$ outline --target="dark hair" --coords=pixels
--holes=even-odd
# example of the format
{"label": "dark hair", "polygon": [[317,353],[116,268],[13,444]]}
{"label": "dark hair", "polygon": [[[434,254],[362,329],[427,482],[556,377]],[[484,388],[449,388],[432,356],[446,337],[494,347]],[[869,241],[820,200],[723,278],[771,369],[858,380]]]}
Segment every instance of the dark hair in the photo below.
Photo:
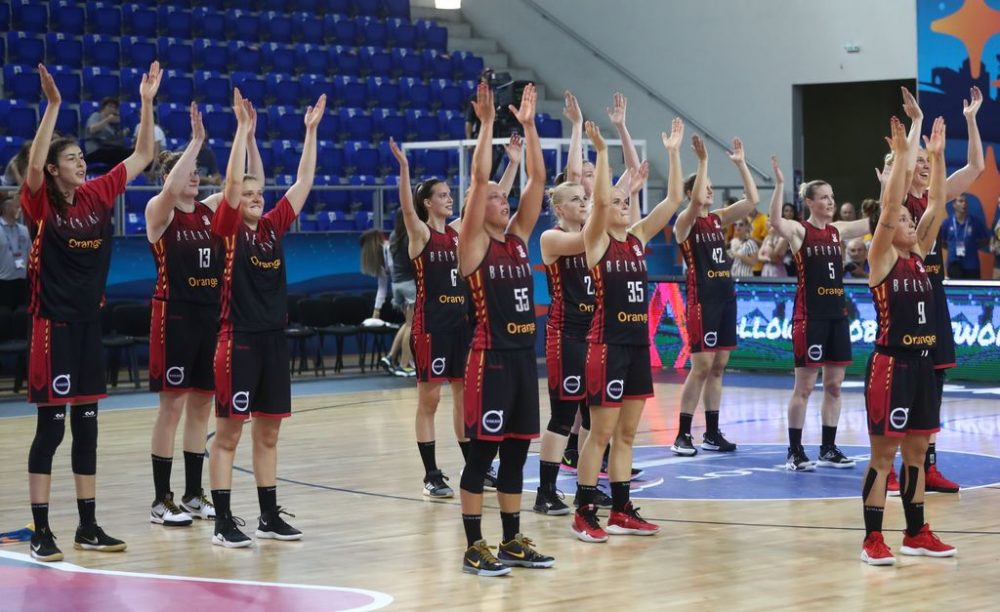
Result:
{"label": "dark hair", "polygon": [[382,244],[384,240],[381,230],[373,228],[365,231],[359,236],[360,254],[360,264],[361,272],[366,275],[378,277],[382,272],[385,266]]}
{"label": "dark hair", "polygon": [[165,179],[169,174],[179,160],[182,154],[181,152],[162,151],[158,158],[158,163],[160,170],[160,175],[161,179]]}
{"label": "dark hair", "polygon": [[557,174],[554,181],[554,185],[558,185],[562,183],[567,181],[567,174],[565,170],[564,170]]}
{"label": "dark hair", "polygon": [[120,102],[118,98],[114,97],[106,97],[101,100],[99,108],[101,111],[108,106],[113,105],[120,108]]}
{"label": "dark hair", "polygon": [[800,220],[800,217],[798,207],[794,203],[790,202],[785,202],[782,207],[782,214],[786,207],[790,207],[793,212],[793,219]]}
{"label": "dark hair", "polygon": [[799,193],[801,200],[809,199],[813,199],[816,189],[825,185],[829,185],[828,182],[821,180],[814,180],[807,182],[800,185]]}
{"label": "dark hair", "polygon": [[447,182],[436,177],[432,177],[419,183],[416,187],[414,193],[414,204],[416,212],[421,221],[426,222],[429,217],[429,213],[424,202],[426,199],[430,199],[433,195],[433,189],[438,184]]}
{"label": "dark hair", "polygon": [[868,217],[869,223],[869,229],[870,233],[874,234],[875,230],[878,225],[881,209],[880,203],[874,199],[865,199],[862,204],[862,212],[864,216]]}
{"label": "dark hair", "polygon": [[697,173],[692,173],[685,179],[684,184],[684,190],[685,196],[692,191],[695,182],[697,177]]}
{"label": "dark hair", "polygon": [[59,157],[64,150],[72,146],[80,146],[75,138],[65,137],[60,136],[51,141],[48,153],[46,159],[46,165],[44,170],[45,186],[48,196],[49,203],[59,215],[64,214],[69,205],[55,181],[55,177],[51,175],[48,169],[49,164],[58,166]]}
{"label": "dark hair", "polygon": [[22,145],[18,152],[15,156],[13,162],[16,170],[19,176],[24,177],[27,171],[28,162],[30,153],[30,150],[33,140],[26,140]]}
{"label": "dark hair", "polygon": [[406,231],[403,219],[403,213],[402,208],[398,208],[395,214],[393,227],[393,231],[390,236],[390,252],[394,254],[403,251],[399,250],[408,246],[408,235]]}

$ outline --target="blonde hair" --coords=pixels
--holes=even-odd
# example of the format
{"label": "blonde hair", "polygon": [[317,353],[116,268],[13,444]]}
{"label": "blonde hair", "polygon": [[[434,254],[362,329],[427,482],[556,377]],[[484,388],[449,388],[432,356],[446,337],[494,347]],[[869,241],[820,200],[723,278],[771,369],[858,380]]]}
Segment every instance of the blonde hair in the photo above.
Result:
{"label": "blonde hair", "polygon": [[812,199],[817,188],[829,184],[828,182],[821,180],[814,180],[800,184],[799,196],[801,200]]}

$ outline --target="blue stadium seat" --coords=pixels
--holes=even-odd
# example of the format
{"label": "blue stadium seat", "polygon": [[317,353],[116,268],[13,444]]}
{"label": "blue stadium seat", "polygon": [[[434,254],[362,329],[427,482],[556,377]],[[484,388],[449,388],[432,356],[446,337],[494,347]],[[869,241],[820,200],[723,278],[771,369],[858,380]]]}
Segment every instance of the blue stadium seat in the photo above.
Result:
{"label": "blue stadium seat", "polygon": [[371,141],[373,137],[374,125],[374,119],[359,108],[348,108],[340,108],[338,113],[341,131],[342,136],[350,140],[365,141]]}
{"label": "blue stadium seat", "polygon": [[57,32],[66,35],[74,35],[78,36],[83,34],[85,30],[85,14],[84,7],[71,0],[61,0],[50,5],[51,9],[49,18],[50,20],[50,27],[53,33]]}
{"label": "blue stadium seat", "polygon": [[[4,65],[4,90],[9,98],[19,100],[36,101],[40,99],[41,95],[40,79],[35,66],[30,66],[8,64]],[[37,121],[30,126],[32,133],[36,126]]]}
{"label": "blue stadium seat", "polygon": [[46,35],[46,45],[47,57],[46,62],[49,64],[61,65],[71,67],[78,69],[82,68],[83,62],[83,43],[79,38],[65,34],[52,32]]}
{"label": "blue stadium seat", "polygon": [[389,76],[392,72],[393,59],[391,55],[383,49],[370,46],[366,47],[362,47],[359,51],[360,65],[360,71],[362,75]]}
{"label": "blue stadium seat", "polygon": [[261,14],[260,21],[260,27],[262,31],[266,32],[266,36],[269,41],[284,43],[292,43],[292,20],[289,15],[283,12],[273,11],[269,11]]}
{"label": "blue stadium seat", "polygon": [[90,32],[107,36],[120,36],[122,33],[122,12],[118,5],[105,2],[90,1],[86,5],[87,30]]}
{"label": "blue stadium seat", "polygon": [[419,78],[423,77],[423,63],[421,55],[411,49],[397,48],[392,50],[392,74],[397,77],[402,76]]}
{"label": "blue stadium seat", "polygon": [[288,74],[292,74],[296,72],[295,65],[296,60],[294,47],[288,45],[276,43],[267,43],[262,45],[263,51],[263,62],[267,70],[271,72],[279,72]]}
{"label": "blue stadium seat", "polygon": [[335,106],[342,107],[364,107],[367,103],[367,93],[365,83],[358,78],[347,76],[338,76],[333,79],[333,101]]}
{"label": "blue stadium seat", "polygon": [[334,13],[342,15],[348,15],[351,11],[351,7],[350,0],[324,0],[326,6],[325,7],[330,13]]}
{"label": "blue stadium seat", "polygon": [[455,110],[440,110],[438,113],[438,120],[441,131],[445,138],[452,140],[465,138],[465,116],[461,111]]}
{"label": "blue stadium seat", "polygon": [[232,97],[229,78],[223,76],[220,72],[212,71],[196,71],[194,74],[194,91],[196,95],[196,99],[205,104],[226,104]]}
{"label": "blue stadium seat", "polygon": [[11,23],[10,7],[7,2],[0,2],[0,31],[9,31]]}
{"label": "blue stadium seat", "polygon": [[380,16],[382,11],[381,0],[351,0],[352,9],[352,14],[356,15],[371,16],[377,17]]}
{"label": "blue stadium seat", "polygon": [[241,71],[246,71],[258,73],[263,73],[263,52],[258,44],[241,41],[230,41],[228,44],[228,56],[230,65],[236,70]]}
{"label": "blue stadium seat", "polygon": [[387,38],[389,46],[398,48],[415,49],[417,40],[416,35],[416,29],[408,20],[399,18],[391,18],[387,20]]}
{"label": "blue stadium seat", "polygon": [[[399,167],[389,144],[388,140],[381,140],[378,145],[380,172],[385,178],[386,184],[390,184],[398,186],[398,175]],[[391,191],[391,200],[398,206],[398,193]],[[412,161],[412,156],[408,151],[407,156],[411,163],[411,166],[415,165]]]}
{"label": "blue stadium seat", "polygon": [[454,74],[451,57],[445,53],[434,49],[424,49],[421,53],[425,70],[428,72],[430,77],[436,79],[452,79]]}
{"label": "blue stadium seat", "polygon": [[106,67],[89,66],[83,70],[83,98],[89,100],[98,102],[107,97],[119,97],[122,87],[119,74]]}
{"label": "blue stadium seat", "polygon": [[[20,136],[0,136],[0,162],[5,168],[9,161],[19,153],[21,147],[25,141],[25,138]],[[3,124],[5,115],[1,112],[8,101],[0,100],[0,127]]]}
{"label": "blue stadium seat", "polygon": [[6,40],[4,37],[0,37],[0,61],[6,64]]}
{"label": "blue stadium seat", "polygon": [[157,107],[157,113],[158,123],[168,137],[186,140],[190,139],[191,134],[190,125],[190,113],[188,105],[177,103],[160,103]]}
{"label": "blue stadium seat", "polygon": [[438,79],[430,82],[431,102],[431,108],[435,109],[440,108],[446,109],[459,110],[463,108],[465,101],[465,97],[461,88],[452,81],[445,79]]}
{"label": "blue stadium seat", "polygon": [[357,25],[351,18],[341,14],[327,14],[323,16],[324,36],[326,39],[331,40],[340,45],[355,46],[358,42],[358,30]]}
{"label": "blue stadium seat", "polygon": [[26,32],[39,33],[47,33],[48,29],[48,15],[47,4],[33,0],[14,0],[12,3],[12,23],[13,29]]}
{"label": "blue stadium seat", "polygon": [[121,102],[119,108],[122,127],[127,128],[131,134],[135,134],[141,118],[141,103],[133,102]]}
{"label": "blue stadium seat", "polygon": [[123,17],[123,34],[128,35],[139,36],[155,38],[158,34],[158,18],[157,11],[153,8],[136,4],[126,4],[122,7]]}
{"label": "blue stadium seat", "polygon": [[268,109],[269,123],[277,138],[283,140],[293,140],[302,139],[304,132],[304,112],[295,107],[287,106],[273,106]]}
{"label": "blue stadium seat", "polygon": [[[271,147],[269,142],[261,142],[262,137],[258,135],[258,148],[261,158],[261,162],[265,170],[265,175],[272,170],[274,166],[273,157],[273,150]],[[258,129],[260,126],[260,121],[262,117],[266,119],[266,115],[258,115]],[[260,134],[259,128],[257,133]]]}
{"label": "blue stadium seat", "polygon": [[189,72],[193,70],[193,49],[187,41],[172,37],[160,36],[157,41],[158,47],[158,55],[163,68],[178,71]]}
{"label": "blue stadium seat", "polygon": [[540,113],[536,115],[536,127],[540,137],[547,138],[561,138],[563,134],[561,120],[552,117],[546,113]]}
{"label": "blue stadium seat", "polygon": [[87,34],[83,36],[84,50],[84,60],[87,65],[94,66],[99,66],[117,69],[120,67],[120,57],[121,53],[119,40],[106,35],[98,34]]}
{"label": "blue stadium seat", "polygon": [[370,76],[366,78],[368,94],[368,102],[370,106],[390,108],[398,108],[400,104],[400,98],[399,87],[397,83],[387,77],[379,76]]}
{"label": "blue stadium seat", "polygon": [[274,97],[274,103],[278,105],[284,105],[297,106],[300,102],[301,95],[300,90],[300,79],[293,78],[289,75],[281,73],[270,73],[265,77],[268,93]]}
{"label": "blue stadium seat", "polygon": [[426,109],[430,107],[431,98],[429,86],[423,80],[410,77],[399,79],[402,104],[411,108]]}
{"label": "blue stadium seat", "polygon": [[416,30],[417,42],[417,48],[434,49],[443,52],[447,51],[447,29],[429,20],[419,20],[414,25]]}
{"label": "blue stadium seat", "polygon": [[[314,202],[315,210],[323,211],[316,216],[321,216],[326,220],[325,229],[332,229],[332,222],[343,218],[344,213],[348,211],[350,206],[348,192],[340,190],[314,190],[315,198]],[[315,177],[314,185],[323,186],[340,186],[340,179],[339,174],[320,174]]]}
{"label": "blue stadium seat", "polygon": [[10,141],[6,138],[14,137],[19,139],[34,138],[39,119],[34,105],[18,100],[8,100],[0,99],[0,131],[7,135],[4,140],[5,145],[9,145]]}
{"label": "blue stadium seat", "polygon": [[301,43],[295,46],[298,68],[298,72],[302,72],[312,74],[324,74],[328,72],[329,55],[326,47],[318,45],[306,43]]}
{"label": "blue stadium seat", "polygon": [[478,83],[478,76],[477,79],[456,81],[457,85],[462,89],[464,99],[468,101],[475,97]]}
{"label": "blue stadium seat", "polygon": [[45,61],[45,40],[41,35],[27,32],[9,32],[7,35],[9,54],[9,62],[14,63],[34,66]]}
{"label": "blue stadium seat", "polygon": [[335,142],[326,140],[322,140],[318,142],[317,160],[319,173],[341,177],[344,173],[345,161],[344,150],[337,147]]}
{"label": "blue stadium seat", "polygon": [[79,105],[79,112],[82,125],[84,126],[91,115],[96,112],[99,112],[100,102],[98,101],[94,101],[82,100]]}
{"label": "blue stadium seat", "polygon": [[446,177],[449,173],[449,151],[444,149],[428,149],[423,151],[420,157],[421,161],[421,170],[424,175],[431,175],[441,177]]}
{"label": "blue stadium seat", "polygon": [[228,164],[230,152],[230,148],[227,144],[226,140],[218,138],[208,138],[205,144],[212,150],[213,154],[216,159],[216,163],[220,173],[224,175]]}
{"label": "blue stadium seat", "polygon": [[[187,141],[179,138],[167,137],[166,140],[165,149],[171,151],[176,152],[181,151],[187,146]],[[159,124],[159,121],[156,122]]]}
{"label": "blue stadium seat", "polygon": [[[78,103],[81,98],[82,85],[80,72],[65,66],[48,66],[47,68],[54,78],[56,85],[59,89],[63,102],[73,104]],[[117,85],[114,90],[117,94]]]}
{"label": "blue stadium seat", "polygon": [[383,0],[383,6],[384,14],[390,18],[400,18],[409,21],[410,17],[410,4],[409,0]]}
{"label": "blue stadium seat", "polygon": [[267,94],[267,85],[265,79],[261,76],[253,72],[238,71],[231,73],[232,86],[240,88],[241,94],[255,104],[258,108],[263,108]]}
{"label": "blue stadium seat", "polygon": [[225,14],[209,7],[203,6],[199,6],[192,9],[193,29],[194,37],[212,39],[221,41],[226,38],[227,33],[226,26]]}
{"label": "blue stadium seat", "polygon": [[231,37],[238,40],[253,41],[260,39],[260,17],[256,14],[245,10],[235,9],[228,9],[225,14],[227,29]]}
{"label": "blue stadium seat", "polygon": [[220,42],[207,38],[193,40],[193,51],[195,67],[199,69],[226,72],[229,70],[229,56],[228,47],[225,42]]}
{"label": "blue stadium seat", "polygon": [[[273,174],[292,172],[296,172],[301,154],[301,143],[296,141],[288,140],[283,140],[272,144],[274,151],[274,162],[275,166]],[[318,167],[321,162],[318,154]]]}
{"label": "blue stadium seat", "polygon": [[467,79],[478,80],[484,67],[483,59],[469,52],[463,51],[452,52],[453,68],[458,78]]}
{"label": "blue stadium seat", "polygon": [[421,109],[407,109],[405,113],[407,123],[408,135],[408,140],[423,141],[434,141],[439,139],[440,135],[440,125],[439,127],[437,116],[429,111]]}
{"label": "blue stadium seat", "polygon": [[346,168],[348,172],[352,174],[373,175],[377,174],[379,167],[379,154],[377,150],[369,145],[367,141],[346,141],[344,145]]}
{"label": "blue stadium seat", "polygon": [[157,46],[155,40],[150,38],[131,36],[120,38],[122,66],[126,68],[140,68],[146,71],[153,61],[157,59]]}
{"label": "blue stadium seat", "polygon": [[359,24],[358,30],[359,34],[359,44],[369,46],[386,47],[388,38],[386,23],[375,17],[359,17],[357,20]]}
{"label": "blue stadium seat", "polygon": [[342,45],[329,46],[328,52],[330,57],[330,63],[331,67],[336,66],[335,74],[342,75],[357,76],[361,74],[361,62],[360,57],[356,48]]}
{"label": "blue stadium seat", "polygon": [[[358,189],[356,190],[351,190],[351,203],[352,207],[361,207],[355,218],[355,229],[366,229],[372,226],[372,211],[375,199],[375,190],[366,190]],[[349,181],[352,186],[366,186],[377,185],[377,180],[375,176],[364,174],[356,174],[351,176]]]}
{"label": "blue stadium seat", "polygon": [[167,5],[158,7],[158,23],[159,33],[164,36],[175,38],[190,39],[193,37],[193,18],[190,10],[183,9],[175,6]]}
{"label": "blue stadium seat", "polygon": [[143,68],[122,68],[119,73],[120,77],[120,98],[128,100],[140,100],[140,87],[142,79],[142,75],[148,70],[148,65]]}
{"label": "blue stadium seat", "polygon": [[226,140],[231,140],[235,131],[236,121],[231,109],[228,105],[219,105],[209,104],[204,106],[203,111],[204,123],[206,128],[206,132],[209,138],[216,138]]}
{"label": "blue stadium seat", "polygon": [[374,135],[377,140],[383,140],[387,139],[391,136],[398,142],[403,141],[406,137],[407,129],[405,117],[393,108],[376,108],[372,110],[372,114],[374,121]]}
{"label": "blue stadium seat", "polygon": [[325,41],[323,23],[317,16],[318,11],[313,10],[310,12],[297,12],[291,15],[293,32],[297,33],[297,40],[301,42],[312,44],[323,44]]}
{"label": "blue stadium seat", "polygon": [[194,83],[192,78],[188,73],[177,70],[166,70],[163,75],[159,94],[163,99],[185,105],[190,103],[194,98]]}

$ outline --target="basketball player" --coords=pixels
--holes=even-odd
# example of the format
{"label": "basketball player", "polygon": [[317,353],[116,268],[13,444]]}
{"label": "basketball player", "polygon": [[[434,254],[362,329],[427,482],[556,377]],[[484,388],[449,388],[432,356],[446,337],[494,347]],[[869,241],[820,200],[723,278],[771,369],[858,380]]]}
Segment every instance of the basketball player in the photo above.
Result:
{"label": "basketball player", "polygon": [[[593,213],[583,231],[586,248],[586,263],[591,272],[595,291],[595,311],[587,337],[586,376],[587,401],[591,414],[591,431],[581,451],[577,475],[579,506],[571,527],[578,538],[586,542],[605,542],[610,534],[654,535],[660,528],[643,519],[629,500],[633,443],[646,398],[653,396],[649,342],[646,245],[669,221],[683,199],[680,145],[683,140],[683,122],[674,118],[670,135],[661,134],[670,159],[667,197],[644,218],[633,224],[631,209],[639,203],[630,204],[627,193],[610,185],[607,148],[598,128],[589,121],[585,127],[597,153]],[[602,454],[610,440],[612,444],[608,471],[613,503],[606,532],[600,525],[594,500]]]}
{"label": "basketball player", "polygon": [[[519,108],[509,107],[524,130],[527,178],[516,214],[510,216],[510,206],[499,184],[489,181],[492,131],[495,110],[492,92],[485,84],[479,83],[474,109],[482,124],[472,162],[472,178],[458,248],[460,274],[468,280],[476,310],[476,326],[465,372],[465,428],[470,439],[469,458],[461,479],[461,506],[468,547],[463,557],[463,572],[493,577],[510,572],[510,566],[551,567],[555,560],[534,550],[532,541],[521,534],[519,517],[524,466],[530,440],[539,437],[538,380],[534,349],[535,323],[532,273],[526,246],[540,212],[546,173],[534,120],[537,94],[533,84],[526,85]],[[498,450],[500,458],[497,489],[504,532],[496,558],[483,538],[481,527],[483,478]]]}
{"label": "basketball player", "polygon": [[[841,389],[847,365],[851,363],[850,333],[843,284],[843,245],[855,238],[864,236],[868,231],[868,219],[849,221],[832,221],[836,208],[832,186],[825,181],[815,180],[803,183],[800,188],[800,196],[811,214],[807,221],[788,220],[781,217],[784,179],[776,157],[772,157],[772,167],[776,182],[770,205],[771,222],[777,234],[788,241],[798,272],[792,332],[795,369],[794,389],[788,405],[788,425],[789,445],[785,468],[794,471],[813,471],[816,465],[834,468],[852,468],[856,463],[844,455],[836,445],[836,436],[841,410]],[[801,442],[806,409],[821,367],[823,374],[822,425],[822,441],[817,464],[809,461]]]}
{"label": "basketball player", "polygon": [[237,129],[229,159],[222,201],[212,221],[212,231],[221,243],[223,260],[220,325],[215,357],[216,429],[210,461],[211,495],[217,513],[212,544],[229,548],[248,547],[253,542],[238,528],[246,523],[231,513],[230,495],[234,454],[242,432],[243,422],[252,417],[253,465],[261,513],[256,532],[257,539],[298,540],[303,535],[280,517],[288,512],[278,506],[276,493],[277,441],[282,418],[290,416],[291,408],[288,349],[284,334],[287,317],[287,293],[285,263],[282,245],[283,236],[301,211],[312,186],[316,165],[317,127],[325,109],[325,95],[305,111],[305,136],[296,181],[269,213],[263,214],[262,179],[244,173],[247,143],[251,125],[250,106],[235,89],[234,101]]}
{"label": "basketball player", "polygon": [[678,434],[672,447],[674,454],[693,457],[697,452],[690,432],[694,412],[700,397],[704,403],[706,426],[701,449],[706,451],[731,452],[736,450],[736,445],[725,438],[718,426],[723,374],[731,352],[736,346],[736,303],[734,283],[731,274],[732,261],[726,247],[723,227],[744,218],[757,206],[758,193],[745,159],[743,144],[739,138],[734,138],[729,158],[739,169],[745,188],[745,198],[712,213],[713,189],[707,174],[707,153],[703,140],[695,135],[692,144],[699,161],[698,172],[685,180],[685,194],[690,200],[690,205],[678,215],[673,231],[687,265],[687,326],[691,351],[691,367],[682,389]]}
{"label": "basketball player", "polygon": [[64,436],[67,404],[72,406],[69,419],[73,438],[71,457],[80,523],[73,542],[76,549],[112,552],[126,550],[126,543],[106,534],[95,520],[96,466],[98,401],[106,396],[106,375],[101,335],[100,312],[110,262],[114,203],[126,185],[154,160],[153,103],[163,73],[155,61],[140,83],[141,111],[134,152],[105,175],[87,182],[84,154],[73,138],[52,138],[62,99],[54,79],[43,65],[39,64],[41,88],[48,102],[31,146],[20,202],[35,237],[28,262],[31,323],[28,399],[38,407],[36,431],[28,457],[28,481],[34,528],[30,545],[32,558],[44,561],[60,561],[63,557],[48,522],[52,459]]}
{"label": "basketball player", "polygon": [[[867,364],[865,394],[872,457],[863,486],[863,511],[866,534],[860,558],[870,565],[893,565],[895,560],[882,535],[887,476],[898,448],[902,448],[903,462],[900,484],[906,527],[901,550],[903,554],[948,557],[955,555],[957,549],[942,542],[924,521],[924,461],[929,435],[939,430],[940,405],[937,400],[933,360],[930,353],[936,342],[934,317],[935,295],[923,262],[923,255],[932,248],[945,215],[944,120],[937,118],[925,150],[930,164],[928,206],[917,225],[903,204],[906,188],[906,163],[893,164],[883,195],[884,210],[875,209],[869,218],[873,237],[869,253],[870,276],[869,283],[878,315],[878,329],[875,348]],[[901,121],[893,117],[891,123],[892,138],[888,139],[894,155],[905,160],[909,146]]]}

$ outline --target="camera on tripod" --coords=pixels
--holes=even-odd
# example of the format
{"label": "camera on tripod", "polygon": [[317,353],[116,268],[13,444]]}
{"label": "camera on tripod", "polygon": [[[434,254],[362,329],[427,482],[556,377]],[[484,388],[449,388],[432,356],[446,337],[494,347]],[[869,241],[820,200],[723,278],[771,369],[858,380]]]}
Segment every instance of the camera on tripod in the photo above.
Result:
{"label": "camera on tripod", "polygon": [[485,68],[481,75],[481,79],[487,83],[493,92],[495,105],[494,136],[503,138],[508,137],[513,133],[520,131],[520,125],[509,109],[509,105],[519,106],[524,89],[531,81],[514,81],[509,72],[496,72],[491,68]]}

